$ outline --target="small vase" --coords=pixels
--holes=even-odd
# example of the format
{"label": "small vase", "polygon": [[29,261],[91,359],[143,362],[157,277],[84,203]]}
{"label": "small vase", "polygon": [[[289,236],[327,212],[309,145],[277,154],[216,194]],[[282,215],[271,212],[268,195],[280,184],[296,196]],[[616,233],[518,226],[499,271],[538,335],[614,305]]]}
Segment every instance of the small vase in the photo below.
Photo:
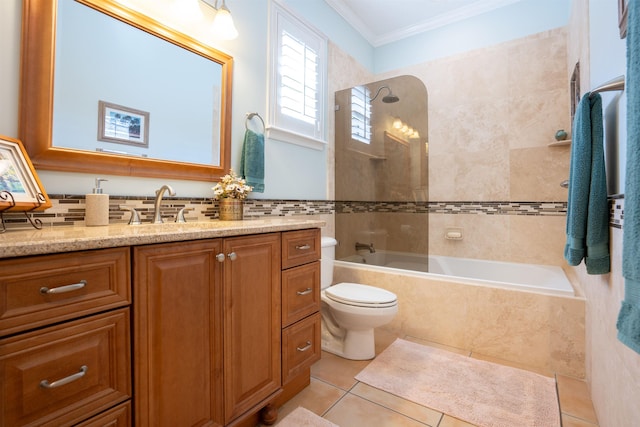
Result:
{"label": "small vase", "polygon": [[568,135],[566,131],[562,129],[561,129],[557,131],[555,135],[555,139],[558,141],[562,141],[567,139]]}
{"label": "small vase", "polygon": [[225,198],[219,200],[219,220],[243,220],[243,201],[239,199]]}

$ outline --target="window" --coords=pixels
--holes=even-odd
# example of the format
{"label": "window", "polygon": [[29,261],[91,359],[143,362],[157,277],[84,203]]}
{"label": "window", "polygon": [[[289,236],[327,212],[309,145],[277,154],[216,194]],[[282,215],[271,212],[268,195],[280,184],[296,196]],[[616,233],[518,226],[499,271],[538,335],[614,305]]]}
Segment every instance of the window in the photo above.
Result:
{"label": "window", "polygon": [[325,138],[326,56],[326,38],[278,5],[274,2],[272,8],[270,98],[269,127],[269,136],[281,140],[320,149],[325,145]]}
{"label": "window", "polygon": [[364,86],[358,86],[351,89],[351,135],[352,139],[362,142],[369,145],[371,141],[371,116],[370,93],[369,89]]}

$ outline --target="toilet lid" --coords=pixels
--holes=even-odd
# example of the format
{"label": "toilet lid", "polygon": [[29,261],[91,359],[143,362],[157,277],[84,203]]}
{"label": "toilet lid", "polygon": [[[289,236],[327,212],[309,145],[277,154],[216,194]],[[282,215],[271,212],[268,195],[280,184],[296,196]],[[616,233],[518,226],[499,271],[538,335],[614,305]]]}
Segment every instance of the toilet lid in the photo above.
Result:
{"label": "toilet lid", "polygon": [[366,285],[351,283],[340,283],[325,289],[325,295],[334,301],[346,304],[364,307],[389,307],[397,304],[397,296],[393,293],[383,289]]}

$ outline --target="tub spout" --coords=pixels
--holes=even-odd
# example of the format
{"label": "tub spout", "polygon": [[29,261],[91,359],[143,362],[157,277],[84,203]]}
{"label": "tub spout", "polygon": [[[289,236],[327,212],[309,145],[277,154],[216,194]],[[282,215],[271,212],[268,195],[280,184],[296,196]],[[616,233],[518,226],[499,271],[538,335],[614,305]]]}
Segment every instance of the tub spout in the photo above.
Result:
{"label": "tub spout", "polygon": [[367,244],[356,242],[355,247],[355,249],[356,251],[361,250],[369,250],[370,253],[375,253],[375,249],[374,248],[373,243]]}

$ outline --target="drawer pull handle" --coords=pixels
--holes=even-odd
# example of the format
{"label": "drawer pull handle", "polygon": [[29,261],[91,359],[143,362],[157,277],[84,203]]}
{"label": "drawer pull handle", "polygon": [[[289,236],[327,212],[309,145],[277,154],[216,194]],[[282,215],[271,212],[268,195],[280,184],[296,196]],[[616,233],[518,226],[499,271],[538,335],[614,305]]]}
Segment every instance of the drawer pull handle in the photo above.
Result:
{"label": "drawer pull handle", "polygon": [[80,367],[80,371],[65,378],[49,383],[49,380],[43,380],[39,383],[41,387],[47,389],[53,389],[67,384],[77,380],[83,377],[86,373],[88,369],[86,365]]}
{"label": "drawer pull handle", "polygon": [[298,250],[307,250],[311,248],[312,247],[308,244],[303,244],[305,245],[297,245],[294,247]]}
{"label": "drawer pull handle", "polygon": [[78,283],[72,284],[53,288],[41,287],[40,289],[40,293],[45,295],[65,293],[84,288],[88,282],[86,280],[82,280]]}
{"label": "drawer pull handle", "polygon": [[297,295],[300,296],[302,296],[310,294],[312,292],[312,288],[308,288],[302,291],[297,291]]}
{"label": "drawer pull handle", "polygon": [[297,351],[302,352],[304,352],[310,349],[312,345],[310,341],[307,341],[305,346],[303,347],[297,347]]}

